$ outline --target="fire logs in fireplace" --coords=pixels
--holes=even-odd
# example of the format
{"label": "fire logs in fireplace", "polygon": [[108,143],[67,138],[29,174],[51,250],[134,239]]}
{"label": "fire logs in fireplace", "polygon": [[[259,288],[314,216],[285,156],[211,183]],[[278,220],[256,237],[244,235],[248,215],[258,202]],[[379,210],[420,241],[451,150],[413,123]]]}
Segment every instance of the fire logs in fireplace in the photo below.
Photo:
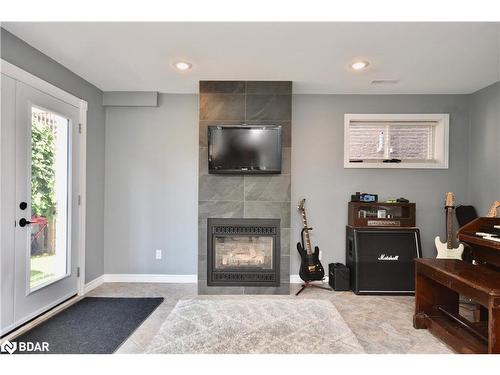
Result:
{"label": "fire logs in fireplace", "polygon": [[221,218],[209,218],[207,225],[208,231],[207,242],[207,273],[208,277],[207,285],[212,286],[279,286],[280,282],[279,274],[280,264],[280,219],[243,219]]}

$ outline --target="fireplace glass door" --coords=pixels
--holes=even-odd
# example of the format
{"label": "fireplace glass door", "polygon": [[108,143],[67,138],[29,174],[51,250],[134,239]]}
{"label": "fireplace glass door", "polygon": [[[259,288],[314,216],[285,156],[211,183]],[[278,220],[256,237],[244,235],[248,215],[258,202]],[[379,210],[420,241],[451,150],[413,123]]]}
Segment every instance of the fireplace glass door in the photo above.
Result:
{"label": "fireplace glass door", "polygon": [[267,236],[220,236],[215,238],[214,254],[215,270],[244,269],[272,270],[273,266],[273,237]]}

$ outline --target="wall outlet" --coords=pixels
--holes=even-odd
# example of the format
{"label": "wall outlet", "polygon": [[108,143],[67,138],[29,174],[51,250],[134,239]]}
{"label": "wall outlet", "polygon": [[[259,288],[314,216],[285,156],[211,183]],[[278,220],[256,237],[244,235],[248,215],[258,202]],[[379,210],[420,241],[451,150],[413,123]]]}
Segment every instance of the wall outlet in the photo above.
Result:
{"label": "wall outlet", "polygon": [[318,256],[319,260],[323,259],[322,258],[322,252],[320,249]]}
{"label": "wall outlet", "polygon": [[162,258],[162,251],[161,249],[157,249],[155,253],[156,259],[157,260],[161,260]]}

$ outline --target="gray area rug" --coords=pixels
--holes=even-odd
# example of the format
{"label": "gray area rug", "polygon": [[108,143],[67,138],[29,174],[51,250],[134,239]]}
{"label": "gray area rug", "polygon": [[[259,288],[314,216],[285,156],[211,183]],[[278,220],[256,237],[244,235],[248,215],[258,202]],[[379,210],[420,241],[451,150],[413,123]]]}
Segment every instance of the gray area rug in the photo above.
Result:
{"label": "gray area rug", "polygon": [[327,301],[312,299],[281,299],[271,298],[237,297],[238,298],[196,299],[179,301],[158,332],[147,349],[145,353],[208,353],[219,354],[288,353],[292,354],[321,353],[364,353],[364,350],[333,304]]}

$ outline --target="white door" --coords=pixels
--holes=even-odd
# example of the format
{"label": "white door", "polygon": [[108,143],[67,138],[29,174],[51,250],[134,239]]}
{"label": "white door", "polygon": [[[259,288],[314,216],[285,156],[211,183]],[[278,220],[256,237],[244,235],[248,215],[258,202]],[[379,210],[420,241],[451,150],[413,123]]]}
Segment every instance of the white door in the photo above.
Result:
{"label": "white door", "polygon": [[15,94],[14,109],[2,108],[11,114],[2,124],[2,209],[15,215],[15,222],[2,220],[2,235],[12,239],[8,249],[2,248],[2,282],[10,286],[9,296],[2,297],[2,306],[10,301],[10,308],[2,308],[10,317],[9,321],[2,321],[2,332],[10,330],[78,293],[78,221],[79,151],[78,132],[80,109],[21,82],[2,76],[2,81],[7,87],[5,92],[2,84],[2,96]]}

